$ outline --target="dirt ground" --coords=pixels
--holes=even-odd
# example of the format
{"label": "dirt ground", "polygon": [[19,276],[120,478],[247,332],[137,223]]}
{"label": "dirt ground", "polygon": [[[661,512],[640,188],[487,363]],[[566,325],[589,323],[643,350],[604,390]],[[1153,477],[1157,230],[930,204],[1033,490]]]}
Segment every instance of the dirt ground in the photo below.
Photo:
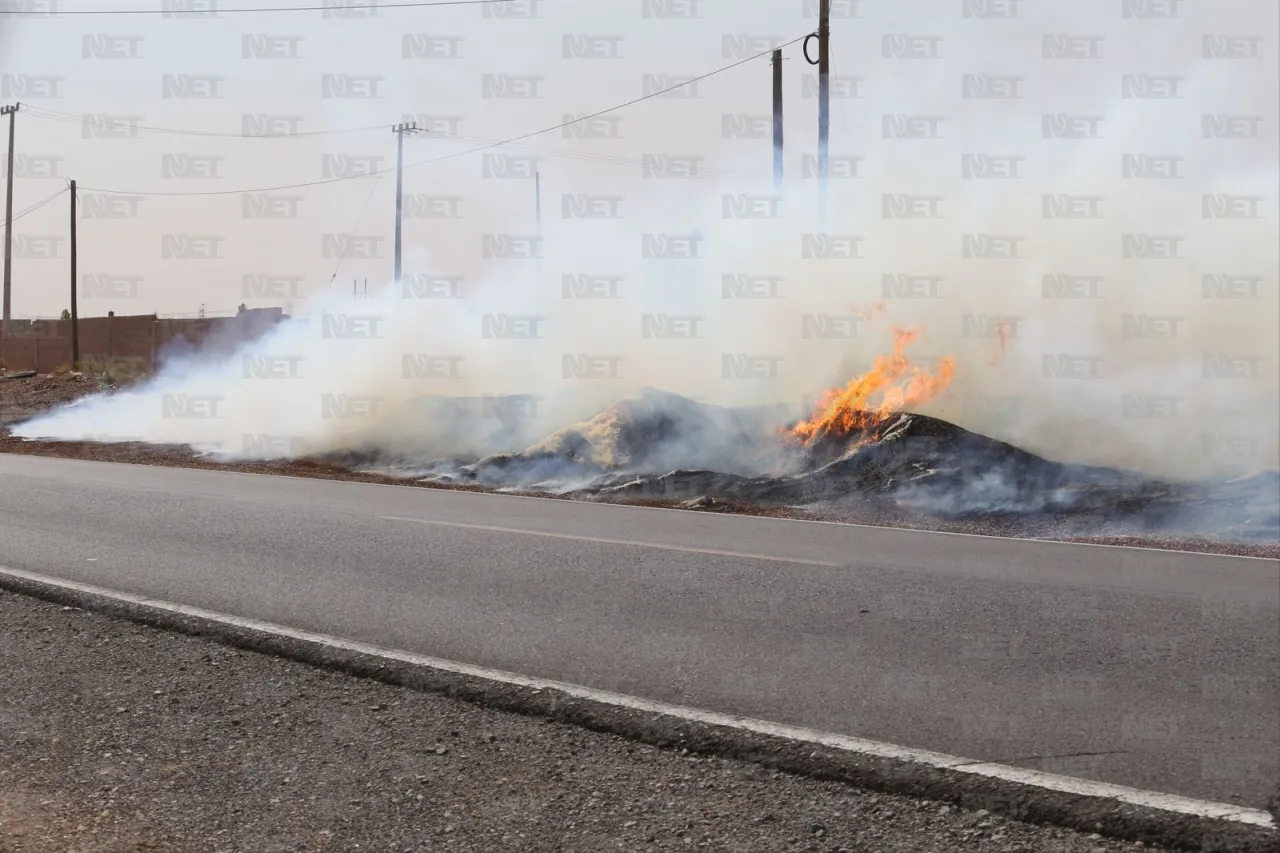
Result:
{"label": "dirt ground", "polygon": [[[338,464],[309,459],[254,462],[220,462],[198,455],[189,446],[133,443],[104,444],[83,442],[29,441],[13,437],[6,426],[84,396],[111,390],[102,378],[72,373],[58,376],[43,375],[22,379],[7,379],[0,373],[0,452],[179,467],[471,491],[491,491],[485,486],[429,484],[352,471]],[[695,501],[645,499],[615,502],[646,506],[895,527],[1018,538],[1031,538],[1272,558],[1280,558],[1280,543],[1246,544],[1210,539],[1192,539],[1160,535],[1091,537],[1069,536],[1054,532],[1053,520],[1039,520],[1033,529],[1014,519],[994,517],[962,521],[945,521],[911,513],[868,499],[862,506],[835,511],[813,508],[767,506],[719,499]],[[548,499],[563,499],[540,493],[527,494]]]}

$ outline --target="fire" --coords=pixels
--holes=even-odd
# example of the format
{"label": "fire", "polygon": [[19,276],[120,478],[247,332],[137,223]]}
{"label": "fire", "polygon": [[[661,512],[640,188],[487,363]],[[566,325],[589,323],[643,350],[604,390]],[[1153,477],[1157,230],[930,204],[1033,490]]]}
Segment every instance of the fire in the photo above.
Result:
{"label": "fire", "polygon": [[816,406],[812,417],[794,425],[787,433],[807,446],[826,436],[843,437],[855,431],[873,430],[891,415],[908,407],[933,399],[946,389],[954,375],[956,361],[951,357],[942,358],[933,374],[912,363],[905,353],[906,347],[920,336],[920,330],[908,330],[894,327],[894,348],[891,354],[877,357],[872,368],[843,387],[826,391]]}

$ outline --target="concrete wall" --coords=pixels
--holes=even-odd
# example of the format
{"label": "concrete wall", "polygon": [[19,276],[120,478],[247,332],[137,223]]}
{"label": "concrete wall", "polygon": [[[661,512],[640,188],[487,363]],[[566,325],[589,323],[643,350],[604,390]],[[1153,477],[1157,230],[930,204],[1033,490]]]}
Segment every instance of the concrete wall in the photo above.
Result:
{"label": "concrete wall", "polygon": [[[222,347],[259,337],[284,317],[281,308],[247,309],[236,316],[198,319],[162,319],[154,315],[93,317],[78,319],[80,362],[99,368],[120,365],[150,373],[156,369],[168,354],[215,345]],[[7,334],[0,332],[0,359],[9,371],[31,370],[46,373],[71,364],[71,320],[12,320]]]}

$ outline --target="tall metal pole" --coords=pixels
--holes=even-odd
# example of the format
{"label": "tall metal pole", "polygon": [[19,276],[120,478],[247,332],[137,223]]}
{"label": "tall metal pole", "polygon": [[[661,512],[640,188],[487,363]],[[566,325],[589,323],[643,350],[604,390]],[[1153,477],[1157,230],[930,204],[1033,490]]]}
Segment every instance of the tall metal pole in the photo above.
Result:
{"label": "tall metal pole", "polygon": [[70,313],[72,354],[71,365],[74,370],[80,361],[80,355],[78,331],[77,278],[77,197],[76,180],[70,180]]}
{"label": "tall metal pole", "polygon": [[395,216],[394,282],[398,286],[401,280],[402,238],[402,181],[403,159],[403,137],[405,133],[413,133],[419,130],[415,122],[395,125],[392,129],[397,138],[397,148]]}
{"label": "tall metal pole", "polygon": [[828,148],[829,132],[829,59],[830,10],[831,0],[821,0],[818,37],[819,43],[819,113],[818,144],[819,212],[821,221],[825,226],[827,211]]}
{"label": "tall metal pole", "polygon": [[0,115],[8,115],[9,119],[6,183],[4,255],[2,309],[2,317],[0,317],[0,333],[7,334],[11,317],[12,257],[13,191],[15,142],[15,120],[20,104],[0,106]]}
{"label": "tall metal pole", "polygon": [[783,138],[783,95],[782,50],[777,48],[773,53],[772,61],[773,148],[774,156],[773,164],[775,192],[782,193],[784,173]]}
{"label": "tall metal pole", "polygon": [[541,206],[540,179],[540,173],[535,171],[535,206],[536,228],[537,236],[541,237],[542,233]]}

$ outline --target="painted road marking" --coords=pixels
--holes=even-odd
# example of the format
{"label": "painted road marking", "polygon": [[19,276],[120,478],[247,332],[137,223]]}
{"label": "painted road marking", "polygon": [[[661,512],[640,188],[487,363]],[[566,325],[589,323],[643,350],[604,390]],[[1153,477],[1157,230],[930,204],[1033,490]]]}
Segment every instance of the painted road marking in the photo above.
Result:
{"label": "painted road marking", "polygon": [[735,557],[749,559],[837,568],[844,567],[844,563],[764,555],[724,550],[690,547],[638,541],[612,539],[572,534],[554,533],[517,528],[402,517],[379,517],[385,520],[482,530],[572,540],[683,552]]}
{"label": "painted road marking", "polygon": [[114,600],[285,638],[527,688],[553,690],[590,701],[711,725],[720,726],[867,755],[914,763],[961,773],[967,773],[1063,793],[1110,799],[1158,810],[1276,829],[1276,821],[1265,811],[1036,771],[848,736],[695,709],[566,683],[515,674],[309,632],[263,622],[0,566],[0,574]]}

